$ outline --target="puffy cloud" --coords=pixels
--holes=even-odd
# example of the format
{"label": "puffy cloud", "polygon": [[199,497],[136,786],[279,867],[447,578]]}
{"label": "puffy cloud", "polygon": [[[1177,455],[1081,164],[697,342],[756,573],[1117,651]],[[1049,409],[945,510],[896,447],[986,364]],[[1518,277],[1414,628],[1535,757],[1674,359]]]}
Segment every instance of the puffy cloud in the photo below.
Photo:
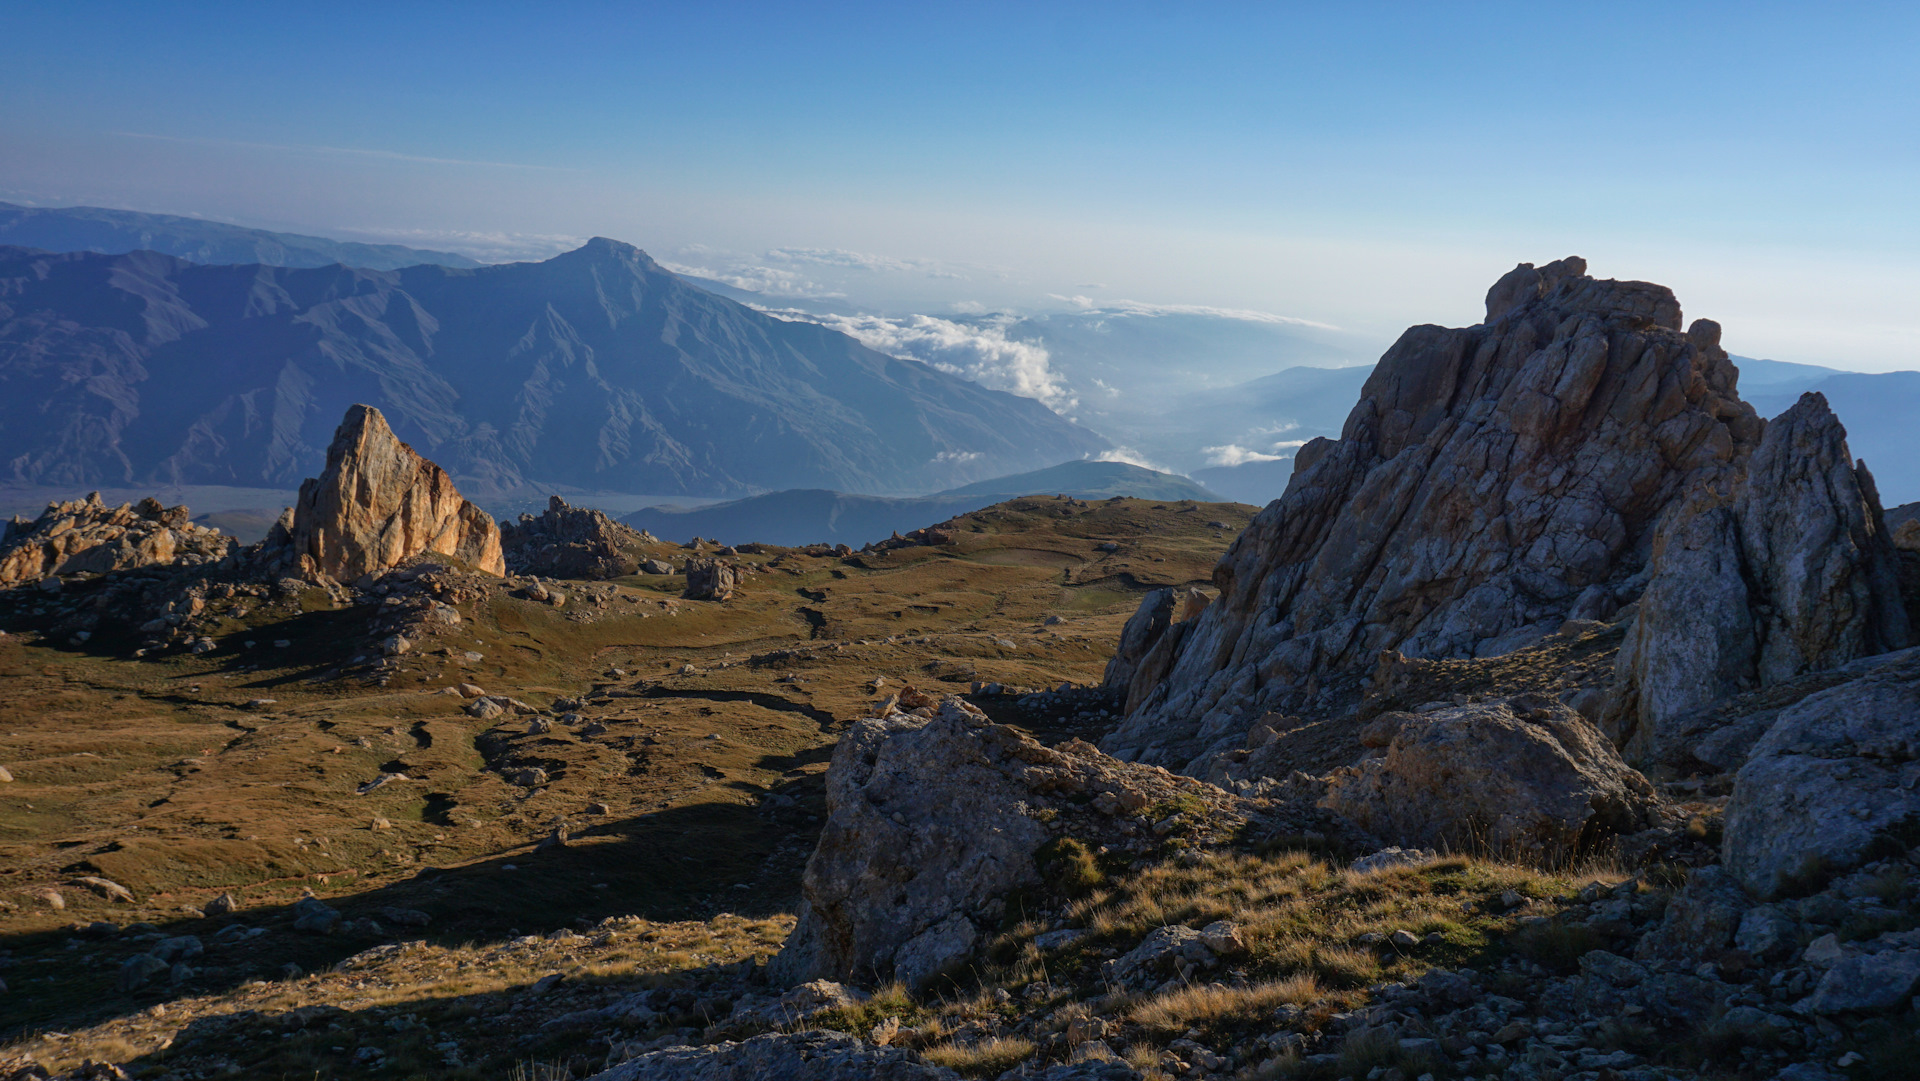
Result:
{"label": "puffy cloud", "polygon": [[969,451],[942,451],[935,455],[931,462],[938,463],[963,463],[983,458],[983,452]]}
{"label": "puffy cloud", "polygon": [[785,319],[817,323],[845,333],[873,349],[904,359],[916,360],[989,387],[1036,399],[1056,411],[1068,411],[1079,404],[1057,373],[1050,368],[1050,353],[1042,345],[1007,338],[1005,322],[963,323],[920,314],[899,318],[810,313],[788,310],[772,310],[767,313]]}
{"label": "puffy cloud", "polygon": [[1119,462],[1161,472],[1174,472],[1164,466],[1153,461],[1131,448],[1121,446],[1117,446],[1094,457],[1095,461]]}

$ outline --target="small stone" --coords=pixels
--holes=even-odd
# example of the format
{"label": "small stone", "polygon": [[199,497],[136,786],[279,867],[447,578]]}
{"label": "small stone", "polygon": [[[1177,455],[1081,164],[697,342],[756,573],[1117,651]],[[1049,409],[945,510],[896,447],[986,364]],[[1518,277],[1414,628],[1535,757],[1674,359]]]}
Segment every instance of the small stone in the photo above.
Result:
{"label": "small stone", "polygon": [[1412,932],[1405,929],[1400,929],[1392,932],[1387,939],[1391,945],[1403,949],[1409,949],[1417,946],[1421,940]]}
{"label": "small stone", "polygon": [[230,892],[224,892],[204,905],[203,911],[206,915],[213,916],[228,915],[238,910],[239,906],[237,901]]}

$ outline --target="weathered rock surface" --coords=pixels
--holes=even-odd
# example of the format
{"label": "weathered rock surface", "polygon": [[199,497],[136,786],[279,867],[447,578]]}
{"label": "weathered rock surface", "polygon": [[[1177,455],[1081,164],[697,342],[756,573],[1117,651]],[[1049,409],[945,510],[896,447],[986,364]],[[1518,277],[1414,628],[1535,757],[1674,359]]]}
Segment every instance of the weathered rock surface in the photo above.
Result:
{"label": "weathered rock surface", "polygon": [[1782,711],[1737,773],[1726,816],[1724,858],[1727,869],[1755,894],[1765,898],[1814,885],[1872,859],[1883,845],[1911,839],[1906,835],[1920,820],[1920,647],[1893,654],[1858,678],[1808,696]]}
{"label": "weathered rock surface", "polygon": [[724,601],[730,599],[738,584],[739,572],[735,566],[724,561],[716,559],[697,558],[687,560],[684,569],[686,578],[685,597],[693,599]]}
{"label": "weathered rock surface", "polygon": [[674,1047],[646,1054],[592,1076],[588,1081],[959,1081],[958,1073],[925,1063],[917,1055],[906,1050],[875,1046],[838,1031],[815,1030],[791,1034],[768,1033],[745,1041],[698,1047]]}
{"label": "weathered rock surface", "polygon": [[1689,717],[1725,698],[1903,647],[1912,637],[1901,595],[1898,558],[1884,528],[1871,477],[1848,453],[1844,431],[1820,394],[1810,393],[1770,424],[1750,460],[1697,491],[1662,524],[1654,543],[1649,582],[1621,655],[1607,727],[1632,760],[1687,765],[1701,726]]}
{"label": "weathered rock surface", "polygon": [[[460,495],[448,474],[395,436],[378,409],[356,404],[348,411],[327,452],[327,465],[319,477],[305,481],[284,535],[295,562],[305,571],[348,583],[399,565],[408,558],[430,552],[453,557],[494,576],[506,574],[499,529],[490,516]],[[281,538],[277,531],[265,542],[269,549]]]}
{"label": "weathered rock surface", "polygon": [[[1702,319],[1683,334],[1679,304],[1664,286],[1588,278],[1583,261],[1572,258],[1538,268],[1520,266],[1489,291],[1487,322],[1464,329],[1413,327],[1382,357],[1337,441],[1315,440],[1300,450],[1288,489],[1238,539],[1214,572],[1221,597],[1179,634],[1163,633],[1128,674],[1128,718],[1102,745],[1123,757],[1182,766],[1235,743],[1268,711],[1330,710],[1356,695],[1356,684],[1383,648],[1418,657],[1492,656],[1540,639],[1570,618],[1605,618],[1638,595],[1656,522],[1675,501],[1750,453],[1764,425],[1734,393],[1736,371],[1719,344],[1719,327]],[[1140,678],[1157,667],[1167,675],[1150,685]]]}
{"label": "weathered rock surface", "polygon": [[1389,715],[1399,726],[1382,754],[1333,772],[1323,805],[1386,841],[1461,851],[1483,851],[1528,861],[1555,860],[1589,848],[1606,835],[1634,832],[1651,824],[1658,798],[1645,778],[1625,765],[1601,731],[1562,704],[1533,695],[1419,714]]}
{"label": "weathered rock surface", "polygon": [[961,698],[949,697],[938,704],[861,720],[838,742],[827,777],[828,820],[804,874],[801,919],[769,972],[779,983],[823,979],[872,985],[893,978],[919,988],[970,957],[992,918],[988,914],[1009,890],[1041,882],[1036,855],[1053,836],[1049,826],[1093,846],[1106,836],[1119,845],[1139,812],[1179,795],[1205,802],[1217,824],[1245,819],[1242,802],[1210,786],[1156,769],[1117,762],[1078,739],[1050,749],[1010,727],[995,724]]}
{"label": "weathered rock surface", "polygon": [[537,517],[526,513],[501,528],[501,543],[506,564],[514,573],[570,578],[607,579],[635,573],[639,569],[640,557],[634,550],[638,545],[654,542],[652,537],[612,519],[598,509],[570,507],[559,495],[551,496],[547,510]]}
{"label": "weathered rock surface", "polygon": [[233,550],[236,541],[192,522],[186,506],[164,507],[153,498],[109,508],[102,503],[97,492],[82,500],[51,503],[35,521],[15,517],[0,535],[0,589],[38,582],[46,577],[83,573],[101,573],[166,564],[200,564],[218,562]]}

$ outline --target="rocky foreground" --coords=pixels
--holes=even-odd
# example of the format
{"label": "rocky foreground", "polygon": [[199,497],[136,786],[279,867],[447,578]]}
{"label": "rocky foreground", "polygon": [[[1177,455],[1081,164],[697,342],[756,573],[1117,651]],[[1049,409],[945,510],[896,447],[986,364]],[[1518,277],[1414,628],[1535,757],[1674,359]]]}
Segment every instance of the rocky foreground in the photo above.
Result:
{"label": "rocky foreground", "polygon": [[[94,1027],[90,1041],[134,1048],[113,1066],[73,1065],[87,1051],[42,1032],[14,1050],[81,1076],[215,1077],[244,1071],[236,1048],[277,1040],[310,1052],[314,1070],[463,1078],[478,1045],[528,1049],[521,1077],[1024,1079],[1296,1078],[1323,1081],[1905,1078],[1920,1054],[1920,833],[1920,535],[1907,508],[1890,515],[1817,394],[1768,422],[1742,402],[1715,323],[1685,323],[1664,287],[1596,279],[1570,259],[1505,275],[1474,328],[1415,327],[1382,359],[1339,439],[1303,447],[1292,482],[1220,559],[1210,590],[1177,583],[1150,592],[1120,633],[1102,685],[1008,696],[977,678],[966,696],[873,678],[869,707],[836,732],[794,923],[600,921],[489,946],[399,941],[350,955],[334,972],[246,986]],[[467,603],[449,584],[490,568],[412,570],[423,551],[500,553],[427,473],[413,466],[388,508],[334,542],[297,526],[226,563],[236,583],[271,559],[321,585],[387,590],[398,641],[431,636],[434,614]],[[270,935],[353,933],[360,922],[313,898],[272,913],[220,912],[206,939],[111,926],[128,982]],[[506,560],[589,579],[646,570],[635,538],[560,503],[509,528]],[[525,754],[510,780],[532,796],[554,780],[537,756],[585,729],[581,697],[529,702],[477,692],[462,708],[526,726],[481,742]],[[991,512],[909,543],[834,553],[833,584],[889,560],[930,561],[991,519]],[[749,594],[741,566],[721,553],[687,560],[686,599],[726,612]],[[515,594],[553,609],[605,587],[521,577]],[[407,650],[395,645],[366,675],[404,676]],[[718,664],[798,664],[798,648]],[[938,657],[918,672],[954,684],[967,677]],[[764,692],[733,691],[733,709],[770,706]],[[1045,512],[1075,520],[1095,510],[1070,499]],[[385,553],[350,586],[362,552]],[[344,464],[333,488],[368,483]],[[644,680],[619,695],[671,695]],[[15,1078],[50,1073],[20,1058]],[[567,847],[564,823],[542,847]]]}

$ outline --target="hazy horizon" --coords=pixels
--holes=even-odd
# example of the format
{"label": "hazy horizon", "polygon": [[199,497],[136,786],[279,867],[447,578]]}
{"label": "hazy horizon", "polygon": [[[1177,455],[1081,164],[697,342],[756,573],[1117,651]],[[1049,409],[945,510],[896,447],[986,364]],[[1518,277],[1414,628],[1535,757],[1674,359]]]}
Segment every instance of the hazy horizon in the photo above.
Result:
{"label": "hazy horizon", "polygon": [[72,4],[14,11],[0,66],[0,199],[196,215],[260,227],[454,250],[489,259],[542,257],[594,234],[630,241],[665,261],[894,312],[1042,311],[1058,297],[1244,310],[1323,323],[1378,344],[1411,323],[1472,323],[1488,283],[1515,263],[1583,254],[1599,276],[1654,280],[1675,288],[1688,314],[1722,321],[1733,352],[1865,371],[1916,367],[1920,334],[1914,145],[1887,134],[1909,128],[1919,97],[1911,57],[1920,18],[1912,9],[1617,5],[1579,11],[1490,4],[1463,11],[1407,5],[1236,7],[1173,14],[1139,6],[972,6],[938,13],[846,4],[824,12],[755,4],[703,10],[587,5],[532,16],[508,6],[271,8]]}

